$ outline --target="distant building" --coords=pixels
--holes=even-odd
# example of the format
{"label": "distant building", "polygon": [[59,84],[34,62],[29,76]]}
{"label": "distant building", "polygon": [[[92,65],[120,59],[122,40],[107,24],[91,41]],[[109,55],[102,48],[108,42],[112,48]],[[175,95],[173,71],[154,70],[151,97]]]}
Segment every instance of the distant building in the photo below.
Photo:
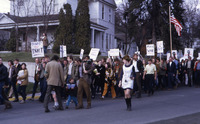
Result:
{"label": "distant building", "polygon": [[[25,39],[28,38],[28,45],[30,51],[30,42],[39,41],[41,36],[43,32],[44,24],[48,23],[48,30],[47,34],[49,42],[54,42],[54,33],[56,28],[59,24],[58,16],[60,9],[64,6],[62,5],[67,3],[71,4],[72,8],[73,15],[74,15],[78,4],[78,0],[45,0],[46,4],[38,0],[10,0],[10,14],[4,14],[0,15],[0,30],[4,30],[11,31],[9,29],[18,27],[19,31],[21,44],[20,50],[25,50]],[[91,23],[91,48],[100,48],[102,55],[107,55],[107,51],[112,48],[117,48],[117,44],[115,38],[115,14],[116,4],[114,0],[89,0],[89,11]],[[28,35],[26,38],[26,29],[27,25],[29,27]],[[47,49],[52,49],[52,43]]]}

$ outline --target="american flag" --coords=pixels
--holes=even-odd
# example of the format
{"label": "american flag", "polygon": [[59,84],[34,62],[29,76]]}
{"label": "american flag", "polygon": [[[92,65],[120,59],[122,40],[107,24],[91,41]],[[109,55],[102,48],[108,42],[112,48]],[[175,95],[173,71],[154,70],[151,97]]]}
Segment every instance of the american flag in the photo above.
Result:
{"label": "american flag", "polygon": [[181,36],[182,27],[179,21],[173,16],[171,16],[171,23],[173,23],[178,34],[178,36]]}

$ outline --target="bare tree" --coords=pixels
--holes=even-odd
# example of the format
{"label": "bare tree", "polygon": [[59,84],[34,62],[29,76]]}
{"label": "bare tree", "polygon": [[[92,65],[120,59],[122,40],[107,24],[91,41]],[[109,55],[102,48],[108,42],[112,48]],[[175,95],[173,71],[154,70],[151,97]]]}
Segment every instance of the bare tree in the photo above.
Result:
{"label": "bare tree", "polygon": [[129,13],[129,2],[126,0],[122,0],[122,4],[120,6],[117,10],[116,13],[116,18],[115,16],[116,20],[115,18],[116,28],[118,30],[120,30],[120,33],[123,33],[125,37],[125,39],[123,43],[123,45],[125,45],[124,53],[126,54],[129,53],[130,48],[132,41],[131,43],[132,38],[130,38],[128,33],[128,29],[129,23],[128,25]]}
{"label": "bare tree", "polygon": [[26,24],[26,28],[25,31],[26,29],[25,34],[25,50],[27,53],[28,49],[28,40],[29,26],[28,28],[29,24],[29,20],[30,12],[31,8],[34,4],[32,0],[27,0],[23,2],[25,3],[24,4],[23,8],[25,15]]}
{"label": "bare tree", "polygon": [[189,1],[189,3],[185,3],[184,5],[185,11],[184,17],[185,25],[183,29],[184,29],[183,31],[183,35],[182,35],[185,42],[184,43],[185,46],[188,47],[192,47],[193,44],[195,40],[196,37],[197,39],[196,33],[198,32],[197,28],[198,26],[198,22],[200,18],[199,17],[199,11],[198,7],[199,1],[197,0],[193,0],[195,1]]}
{"label": "bare tree", "polygon": [[42,0],[41,5],[42,3],[42,11],[43,19],[44,29],[44,33],[46,33],[48,28],[49,21],[51,12],[52,12],[54,5],[52,4],[56,1],[54,0]]}
{"label": "bare tree", "polygon": [[[13,11],[12,9],[14,16],[19,17],[20,16],[21,6],[19,6],[20,2],[19,4],[19,0],[12,0],[11,3],[12,1],[12,5]],[[15,25],[15,30],[16,44],[16,52],[20,51],[19,50],[19,35],[18,31],[19,33],[18,28],[18,18],[16,18]]]}

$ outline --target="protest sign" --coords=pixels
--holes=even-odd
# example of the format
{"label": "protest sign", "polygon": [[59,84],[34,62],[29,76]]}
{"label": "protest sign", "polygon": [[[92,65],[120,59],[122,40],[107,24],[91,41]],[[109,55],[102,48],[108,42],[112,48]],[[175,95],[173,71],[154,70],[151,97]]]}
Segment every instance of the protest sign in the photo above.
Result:
{"label": "protest sign", "polygon": [[80,55],[80,59],[82,59],[84,54],[84,50],[82,49],[81,48]]}
{"label": "protest sign", "polygon": [[185,48],[184,51],[184,57],[187,58],[188,58],[189,55],[192,59],[194,56],[193,57],[194,51],[194,49],[192,48]]}
{"label": "protest sign", "polygon": [[92,48],[89,54],[91,60],[92,59],[94,62],[96,60],[99,53],[100,49],[96,48]]}
{"label": "protest sign", "polygon": [[164,53],[163,48],[163,41],[158,41],[157,44],[157,53]]}
{"label": "protest sign", "polygon": [[155,51],[154,44],[147,44],[146,46],[146,50],[147,56],[155,56]]}
{"label": "protest sign", "polygon": [[119,49],[110,49],[110,53],[109,54],[110,56],[114,56],[118,57],[119,55]]}
{"label": "protest sign", "polygon": [[67,50],[65,45],[60,45],[60,58],[67,57]]}
{"label": "protest sign", "polygon": [[176,57],[176,60],[178,58],[177,54],[178,54],[177,50],[172,50],[172,57]]}
{"label": "protest sign", "polygon": [[32,58],[43,57],[44,57],[44,51],[43,46],[43,42],[39,41],[40,42],[31,42],[31,46]]}

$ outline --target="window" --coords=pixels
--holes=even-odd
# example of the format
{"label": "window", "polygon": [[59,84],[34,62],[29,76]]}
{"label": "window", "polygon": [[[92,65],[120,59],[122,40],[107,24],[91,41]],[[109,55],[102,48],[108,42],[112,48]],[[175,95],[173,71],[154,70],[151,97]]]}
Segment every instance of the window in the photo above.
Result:
{"label": "window", "polygon": [[112,12],[110,8],[109,11],[109,22],[112,22]]}
{"label": "window", "polygon": [[106,49],[108,49],[108,41],[109,43],[108,38],[108,34],[106,34]]}
{"label": "window", "polygon": [[57,0],[55,0],[53,6],[53,14],[56,14],[58,11],[58,5]]}
{"label": "window", "polygon": [[102,33],[102,48],[104,48],[104,33]]}
{"label": "window", "polygon": [[104,19],[105,9],[103,4],[102,7],[102,19]]}
{"label": "window", "polygon": [[18,6],[24,6],[24,0],[18,0],[17,3]]}
{"label": "window", "polygon": [[109,36],[109,47],[112,48],[111,46],[112,46],[111,33]]}
{"label": "window", "polygon": [[109,22],[111,22],[111,15],[109,15]]}

